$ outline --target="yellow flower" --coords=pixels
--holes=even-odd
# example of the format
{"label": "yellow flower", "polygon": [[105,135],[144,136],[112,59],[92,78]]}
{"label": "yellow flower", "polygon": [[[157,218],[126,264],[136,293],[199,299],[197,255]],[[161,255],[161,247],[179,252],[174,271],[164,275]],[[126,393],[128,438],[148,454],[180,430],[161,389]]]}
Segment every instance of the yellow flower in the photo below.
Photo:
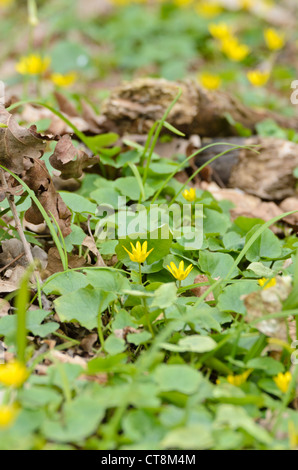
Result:
{"label": "yellow flower", "polygon": [[51,60],[49,57],[44,57],[44,58],[39,55],[34,54],[30,54],[30,55],[22,57],[18,63],[16,64],[16,68],[17,72],[23,75],[39,75],[44,73],[48,68],[50,64]]}
{"label": "yellow flower", "polygon": [[196,3],[195,9],[198,14],[206,18],[212,18],[218,16],[222,11],[222,6],[217,3],[211,3],[208,1],[202,1],[197,4]]}
{"label": "yellow flower", "polygon": [[287,371],[285,374],[281,373],[280,373],[275,377],[273,379],[278,388],[280,389],[282,393],[286,393],[287,392],[292,379],[292,375],[291,372]]}
{"label": "yellow flower", "polygon": [[222,41],[232,37],[232,35],[231,28],[225,23],[222,22],[217,24],[213,23],[209,24],[208,28],[210,33],[213,37]]}
{"label": "yellow flower", "polygon": [[13,2],[15,0],[0,0],[0,7],[5,7],[3,8],[10,6]]}
{"label": "yellow flower", "polygon": [[212,74],[207,72],[203,73],[199,76],[200,82],[204,88],[211,90],[215,90],[219,88],[221,84],[221,78],[217,75]]}
{"label": "yellow flower", "polygon": [[270,72],[268,71],[252,70],[247,73],[247,77],[251,84],[256,87],[260,87],[266,84],[268,81],[270,77]]}
{"label": "yellow flower", "polygon": [[269,49],[275,51],[275,50],[279,50],[283,48],[285,44],[285,35],[279,32],[272,28],[268,28],[264,31],[264,35],[266,43]]}
{"label": "yellow flower", "polygon": [[294,449],[298,447],[298,434],[295,425],[293,421],[289,421],[288,424],[288,432],[290,445],[291,449]]}
{"label": "yellow flower", "polygon": [[249,10],[253,8],[256,3],[256,0],[238,0],[239,4],[239,7],[245,10]]}
{"label": "yellow flower", "polygon": [[51,80],[56,86],[61,87],[68,87],[74,84],[77,79],[77,73],[75,72],[71,72],[67,74],[53,73],[51,76]]}
{"label": "yellow flower", "polygon": [[190,188],[189,190],[185,189],[182,194],[185,199],[190,202],[193,202],[196,198],[196,192],[194,188]]}
{"label": "yellow flower", "polygon": [[139,264],[145,262],[145,261],[154,248],[150,249],[152,250],[147,251],[147,241],[144,242],[142,246],[140,242],[139,241],[136,243],[136,247],[131,243],[132,252],[130,252],[124,247],[123,247],[127,253],[128,253],[131,260],[131,261],[139,263]]}
{"label": "yellow flower", "polygon": [[193,266],[191,263],[184,271],[184,261],[181,261],[178,268],[176,266],[173,261],[169,264],[171,265],[166,267],[171,273],[178,281],[182,281],[186,279],[186,278],[189,274],[193,268]]}
{"label": "yellow flower", "polygon": [[24,364],[16,361],[1,365],[0,366],[0,383],[6,386],[12,386],[17,388],[21,386],[26,381],[29,376],[29,374]]}
{"label": "yellow flower", "polygon": [[174,4],[178,7],[187,7],[191,5],[193,1],[194,0],[174,0]]}
{"label": "yellow flower", "polygon": [[226,54],[229,59],[233,61],[241,61],[245,59],[250,52],[250,48],[247,45],[239,43],[237,38],[233,37],[228,38],[224,40],[223,39],[221,47],[222,51]]}
{"label": "yellow flower", "polygon": [[227,377],[227,381],[231,384],[236,386],[240,386],[245,383],[252,371],[252,369],[250,369],[239,375],[228,375]]}
{"label": "yellow flower", "polygon": [[17,407],[13,405],[0,405],[0,429],[4,428],[5,429],[10,427],[14,422],[17,416],[18,412]]}
{"label": "yellow flower", "polygon": [[259,285],[265,289],[267,289],[276,285],[276,278],[273,278],[269,280],[266,278],[262,278],[258,280]]}

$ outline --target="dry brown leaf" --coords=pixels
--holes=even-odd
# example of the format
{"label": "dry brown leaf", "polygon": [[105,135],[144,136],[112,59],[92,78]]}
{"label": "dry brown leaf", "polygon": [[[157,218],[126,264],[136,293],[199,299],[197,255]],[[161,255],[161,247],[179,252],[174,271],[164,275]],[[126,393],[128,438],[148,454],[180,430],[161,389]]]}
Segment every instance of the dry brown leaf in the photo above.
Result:
{"label": "dry brown leaf", "polygon": [[27,162],[24,157],[28,157],[31,159],[38,159],[43,155],[45,148],[45,144],[43,140],[36,132],[33,126],[29,129],[20,126],[12,115],[5,110],[3,106],[0,106],[0,123],[6,125],[6,128],[0,128],[0,164],[17,174],[21,174],[27,166]]}
{"label": "dry brown leaf", "polygon": [[[46,269],[43,274],[43,278],[45,279],[55,273],[65,271],[57,248],[54,247],[49,250],[48,255],[48,264]],[[88,265],[84,257],[76,255],[68,255],[68,262],[69,268],[74,269]]]}
{"label": "dry brown leaf", "polygon": [[[210,285],[206,285],[202,286],[199,286],[192,289],[191,290],[195,296],[200,297],[209,289]],[[209,280],[207,276],[205,275],[199,275],[194,279],[193,283],[199,283],[208,282],[209,284]],[[210,292],[205,299],[205,301],[215,301],[214,296],[212,292]]]}
{"label": "dry brown leaf", "polygon": [[99,162],[99,156],[90,156],[82,150],[75,147],[72,142],[70,135],[64,135],[58,142],[56,146],[55,150],[53,154],[50,158],[50,162],[53,167],[61,172],[61,178],[66,179],[74,178],[78,178],[82,176],[83,169]]}
{"label": "dry brown leaf", "polygon": [[88,335],[82,340],[80,345],[83,350],[88,353],[92,353],[92,350],[94,345],[98,339],[98,335],[95,333],[93,333]]}
{"label": "dry brown leaf", "polygon": [[[26,184],[32,189],[45,210],[50,216],[53,215],[59,226],[63,235],[66,236],[71,233],[70,222],[71,224],[71,213],[62,199],[56,190],[44,162],[39,160],[33,162],[33,166],[27,171],[23,179]],[[31,208],[26,212],[25,216],[27,221],[33,224],[38,225],[42,223],[44,219],[40,211],[33,201]]]}

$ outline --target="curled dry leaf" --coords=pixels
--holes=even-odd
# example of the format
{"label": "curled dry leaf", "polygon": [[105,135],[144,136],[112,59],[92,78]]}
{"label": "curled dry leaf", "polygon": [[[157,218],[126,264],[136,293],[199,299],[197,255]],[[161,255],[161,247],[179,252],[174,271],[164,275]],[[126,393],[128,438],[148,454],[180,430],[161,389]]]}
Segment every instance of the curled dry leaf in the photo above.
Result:
{"label": "curled dry leaf", "polygon": [[[57,248],[54,247],[49,249],[48,256],[48,262],[47,267],[43,275],[44,280],[45,279],[55,273],[65,271]],[[80,268],[87,265],[86,259],[82,256],[74,255],[68,255],[68,264],[70,269]]]}
{"label": "curled dry leaf", "polygon": [[[276,285],[268,288],[262,289],[244,296],[243,298],[247,313],[244,320],[249,323],[267,315],[277,313],[282,311],[282,302],[287,299],[292,289],[290,276],[276,276]],[[256,324],[255,326],[259,331],[268,336],[280,339],[287,342],[288,335],[286,322],[284,318],[263,320]]]}
{"label": "curled dry leaf", "polygon": [[38,133],[36,133],[34,125],[28,129],[20,126],[11,114],[5,110],[5,108],[0,106],[0,123],[8,127],[0,128],[0,164],[4,166],[15,173],[20,174],[26,169],[27,161],[24,157],[28,157],[31,159],[38,159],[43,155],[45,148],[45,143]]}
{"label": "curled dry leaf", "polygon": [[82,150],[75,147],[72,142],[70,135],[64,135],[58,142],[56,146],[55,150],[53,154],[50,158],[50,162],[53,167],[61,172],[61,178],[66,179],[75,178],[79,178],[82,174],[84,168],[95,164],[99,162],[99,156],[90,156]]}
{"label": "curled dry leaf", "polygon": [[[32,189],[45,210],[50,216],[53,215],[59,226],[63,235],[66,236],[71,233],[70,222],[71,224],[71,213],[62,199],[56,190],[44,162],[39,160],[40,161],[33,161],[33,165],[26,173],[23,179],[26,184]],[[31,208],[27,211],[25,216],[27,221],[35,225],[38,225],[42,223],[44,219],[40,211],[33,201]]]}

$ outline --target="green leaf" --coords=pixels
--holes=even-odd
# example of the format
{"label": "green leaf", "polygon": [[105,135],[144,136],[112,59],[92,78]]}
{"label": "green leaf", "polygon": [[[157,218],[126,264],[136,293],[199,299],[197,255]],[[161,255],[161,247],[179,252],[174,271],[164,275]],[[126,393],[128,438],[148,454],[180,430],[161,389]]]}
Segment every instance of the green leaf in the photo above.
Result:
{"label": "green leaf", "polygon": [[[231,255],[224,253],[218,253],[220,252],[213,253],[205,251],[200,251],[199,263],[202,271],[208,273],[214,279],[218,277],[223,278],[228,274],[234,263],[234,259]],[[238,275],[238,269],[236,267],[234,271],[231,275],[231,279],[232,278]]]}
{"label": "green leaf", "polygon": [[258,285],[256,281],[250,281],[242,280],[239,282],[237,282],[226,287],[223,292],[219,295],[218,302],[218,307],[220,310],[229,312],[230,311],[237,313],[244,314],[246,313],[246,309],[243,301],[241,297],[257,290],[258,289]]}
{"label": "green leaf", "polygon": [[197,371],[186,365],[171,365],[161,364],[155,369],[154,374],[154,378],[161,392],[170,391],[175,391],[187,394],[191,394],[195,393],[198,389],[199,385],[202,380],[202,375]]}
{"label": "green leaf", "polygon": [[[258,261],[263,258],[275,259],[281,256],[281,244],[277,237],[273,233],[268,227],[248,250],[246,254],[246,258],[251,262]],[[246,237],[246,242],[250,239],[259,228],[261,226],[257,225],[250,230]]]}
{"label": "green leaf", "polygon": [[70,293],[76,291],[81,288],[86,287],[89,283],[85,275],[81,273],[74,271],[64,272],[66,273],[55,274],[48,278],[46,282],[43,287],[43,292],[47,295],[62,295]]}
{"label": "green leaf", "polygon": [[98,402],[94,402],[87,397],[81,396],[68,403],[66,403],[63,409],[63,419],[57,415],[56,420],[44,420],[42,427],[43,435],[48,439],[54,442],[60,442],[64,443],[77,442],[82,440],[93,434],[97,429],[104,415],[104,411]]}
{"label": "green leaf", "polygon": [[171,430],[165,437],[161,442],[162,448],[169,449],[202,450],[209,449],[213,446],[214,442],[210,429],[202,424],[192,424],[185,427],[180,427],[176,429]]}
{"label": "green leaf", "polygon": [[72,211],[76,213],[84,214],[92,213],[90,214],[95,214],[97,206],[86,198],[78,194],[74,193],[67,192],[61,191],[60,194],[63,200],[69,208]]}
{"label": "green leaf", "polygon": [[81,325],[90,330],[96,327],[98,315],[106,310],[107,306],[117,298],[117,296],[111,292],[107,292],[101,289],[94,289],[91,285],[76,291],[62,296],[54,301],[56,311],[61,321],[64,322],[78,321]]}
{"label": "green leaf", "polygon": [[125,340],[121,338],[119,338],[112,334],[112,335],[109,336],[105,342],[105,351],[112,356],[123,352],[126,348]]}
{"label": "green leaf", "polygon": [[169,283],[161,285],[156,291],[155,290],[153,301],[151,305],[152,308],[156,307],[162,309],[164,309],[172,305],[177,299],[177,287],[175,283]]}

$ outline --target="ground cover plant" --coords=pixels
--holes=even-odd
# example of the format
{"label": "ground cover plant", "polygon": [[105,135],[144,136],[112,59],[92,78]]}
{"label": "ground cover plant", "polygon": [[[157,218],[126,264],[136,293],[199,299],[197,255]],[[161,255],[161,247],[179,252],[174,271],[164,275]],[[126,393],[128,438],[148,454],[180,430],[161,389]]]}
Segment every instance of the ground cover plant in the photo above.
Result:
{"label": "ground cover plant", "polygon": [[[181,449],[244,450],[295,449],[298,445],[297,383],[298,300],[297,179],[298,158],[295,95],[297,36],[293,14],[297,7],[290,2],[218,1],[133,1],[123,0],[82,2],[29,0],[27,6],[12,0],[0,0],[1,19],[0,96],[0,240],[0,450],[69,450],[158,450]],[[13,38],[4,42],[12,26],[17,30]]]}

